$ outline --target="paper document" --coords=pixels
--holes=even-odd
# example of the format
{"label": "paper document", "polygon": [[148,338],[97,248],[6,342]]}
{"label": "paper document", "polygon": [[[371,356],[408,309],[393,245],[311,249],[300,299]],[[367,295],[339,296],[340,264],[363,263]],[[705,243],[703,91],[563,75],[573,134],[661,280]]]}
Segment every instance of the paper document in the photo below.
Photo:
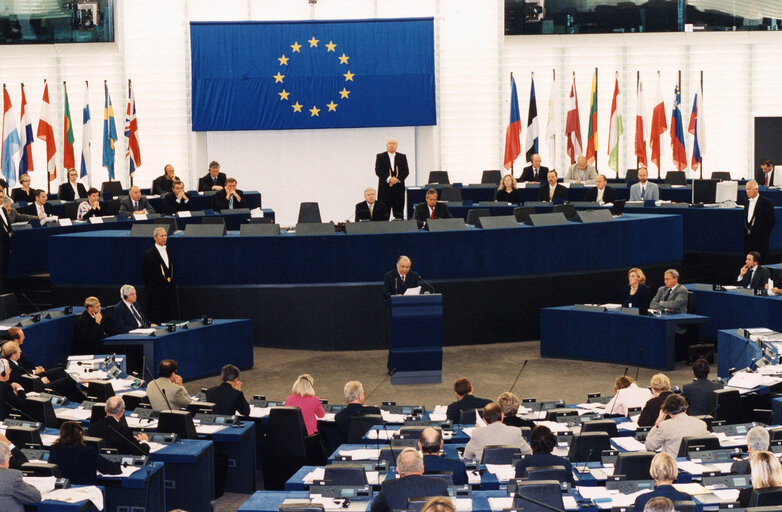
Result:
{"label": "paper document", "polygon": [[740,493],[740,489],[714,489],[710,491],[715,495],[721,500],[725,502],[737,502]]}
{"label": "paper document", "polygon": [[387,423],[397,423],[402,424],[405,420],[405,414],[399,414],[391,413],[385,410],[381,409],[381,416],[383,420]]}
{"label": "paper document", "polygon": [[145,335],[149,335],[153,334],[156,330],[155,328],[138,328],[136,329],[130,330],[128,334]]}
{"label": "paper document", "polygon": [[90,500],[97,509],[102,511],[104,508],[103,494],[99,488],[95,486],[80,487],[65,489],[56,489],[42,496],[43,500],[50,500],[71,503],[76,503],[85,500]]}
{"label": "paper document", "polygon": [[55,414],[59,420],[61,419],[77,421],[86,420],[91,417],[91,411],[80,408],[71,409],[69,408],[61,408],[63,407],[55,409]]}
{"label": "paper document", "polygon": [[264,408],[253,405],[250,405],[250,412],[249,417],[260,418],[270,415],[270,407],[266,407]]}
{"label": "paper document", "polygon": [[250,214],[251,218],[263,218],[264,214],[263,210],[259,207],[250,211]]}
{"label": "paper document", "polygon": [[502,465],[498,464],[486,464],[487,471],[495,475],[500,482],[505,482],[515,477],[515,467],[509,464]]}
{"label": "paper document", "polygon": [[306,475],[304,477],[302,481],[306,484],[310,484],[317,480],[323,480],[325,476],[325,467],[317,467],[311,471]]}
{"label": "paper document", "polygon": [[374,430],[374,429],[367,432],[367,438],[370,439],[389,440],[393,435],[395,431],[393,430]]}
{"label": "paper document", "polygon": [[612,443],[626,451],[646,451],[644,444],[632,437],[612,437],[611,440]]}
{"label": "paper document", "polygon": [[104,474],[99,471],[96,473],[100,476],[107,477],[111,477],[122,478],[129,477],[141,468],[137,466],[122,466],[121,469],[121,473],[117,475]]}
{"label": "paper document", "polygon": [[168,446],[166,444],[149,441],[150,442],[146,442],[150,448],[150,453],[154,453]]}
{"label": "paper document", "polygon": [[409,289],[405,290],[404,295],[419,295],[421,291],[421,286],[416,286],[418,287],[407,288]]}
{"label": "paper document", "polygon": [[711,492],[699,483],[674,483],[673,485],[676,490],[692,495],[708,494]]}
{"label": "paper document", "polygon": [[497,512],[507,509],[513,508],[513,497],[489,497],[488,502],[491,510]]}
{"label": "paper document", "polygon": [[213,434],[226,428],[224,425],[196,425],[196,432],[199,434]]}
{"label": "paper document", "polygon": [[153,418],[141,418],[128,415],[126,418],[127,423],[130,428],[142,428],[153,429],[157,428],[158,420]]}
{"label": "paper document", "polygon": [[339,456],[350,456],[352,460],[378,460],[380,453],[380,449],[363,448],[365,449],[339,450]]}
{"label": "paper document", "polygon": [[34,487],[42,494],[49,492],[54,490],[56,481],[56,477],[51,476],[49,477],[23,477],[24,482]]}

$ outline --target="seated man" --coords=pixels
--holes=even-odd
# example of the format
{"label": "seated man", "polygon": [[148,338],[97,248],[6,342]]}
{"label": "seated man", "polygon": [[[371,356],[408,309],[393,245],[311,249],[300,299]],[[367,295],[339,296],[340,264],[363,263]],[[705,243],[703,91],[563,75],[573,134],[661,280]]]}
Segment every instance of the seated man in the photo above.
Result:
{"label": "seated man", "polygon": [[102,204],[99,200],[99,191],[93,187],[87,191],[88,200],[80,203],[77,212],[77,220],[86,220],[92,217],[100,217],[103,213]]}
{"label": "seated man", "polygon": [[425,472],[434,472],[447,471],[452,473],[454,485],[464,485],[468,484],[468,478],[465,464],[461,460],[448,458],[441,454],[443,447],[443,442],[441,431],[431,427],[422,430],[418,445],[419,449],[423,455],[423,459]]}
{"label": "seated man", "polygon": [[106,417],[96,422],[90,424],[86,435],[103,439],[105,447],[117,449],[119,454],[144,455],[149,453],[148,436],[143,432],[135,435],[129,427],[125,418],[125,402],[119,395],[108,398],[105,405]]}
{"label": "seated man", "polygon": [[58,191],[58,199],[65,201],[74,201],[78,199],[86,199],[89,194],[82,183],[77,182],[78,176],[78,171],[72,168],[67,171],[68,182],[60,184]]}
{"label": "seated man", "polygon": [[445,479],[427,477],[423,476],[424,472],[424,464],[422,456],[418,451],[412,448],[405,448],[397,458],[397,468],[398,478],[383,480],[380,491],[371,504],[370,512],[389,512],[408,508],[408,498],[438,496],[448,496],[448,485]]}
{"label": "seated man", "polygon": [[43,220],[45,215],[38,216],[21,213],[12,207],[12,203],[9,199],[4,190],[0,188],[0,202],[2,202],[2,206],[5,210],[8,221],[12,224],[18,222],[28,222],[34,220]]}
{"label": "seated man", "polygon": [[0,421],[4,420],[9,416],[13,409],[22,410],[22,406],[26,395],[24,389],[19,383],[11,382],[11,363],[5,359],[0,358]]}
{"label": "seated man", "polygon": [[460,423],[460,418],[462,411],[482,408],[486,405],[493,402],[489,399],[474,397],[472,384],[468,378],[461,378],[454,381],[453,389],[458,400],[450,404],[447,408],[447,419],[452,421],[454,425]]}
{"label": "seated man", "polygon": [[664,274],[664,286],[660,287],[651,302],[649,308],[669,313],[686,313],[688,301],[688,290],[678,283],[679,277],[678,271],[674,269],[667,269]]}
{"label": "seated man", "polygon": [[426,192],[425,203],[416,204],[414,212],[414,218],[417,222],[419,229],[424,228],[428,220],[448,218],[454,218],[446,205],[437,201],[438,193],[436,189],[431,188]]}
{"label": "seated man", "polygon": [[185,409],[192,400],[183,385],[181,376],[177,374],[178,366],[176,361],[171,359],[165,359],[159,364],[158,371],[158,378],[150,382],[147,386],[147,393],[152,409],[156,411],[169,410],[178,410]]}
{"label": "seated man", "polygon": [[597,176],[595,188],[590,189],[585,196],[585,201],[596,202],[601,205],[608,203],[613,203],[616,199],[616,191],[611,187],[607,185],[607,179],[605,175],[601,174]]}
{"label": "seated man", "polygon": [[578,156],[575,164],[570,166],[565,176],[564,181],[567,183],[572,183],[588,185],[594,185],[597,177],[597,172],[594,166],[587,163],[586,157],[582,156]]}
{"label": "seated man", "polygon": [[51,216],[52,214],[52,207],[47,202],[48,197],[46,191],[40,189],[35,191],[35,202],[19,210],[22,213],[35,216],[40,219]]}
{"label": "seated man", "polygon": [[85,299],[85,311],[78,315],[75,320],[74,324],[72,348],[71,353],[74,355],[84,355],[100,353],[100,346],[101,340],[109,334],[110,329],[108,329],[101,311],[101,305],[98,298],[91,296]]}
{"label": "seated man", "polygon": [[160,176],[153,181],[151,189],[152,195],[158,195],[162,196],[172,191],[174,182],[180,180],[175,175],[174,167],[170,164],[167,164],[164,168],[164,175]]}
{"label": "seated man", "polygon": [[464,454],[464,458],[476,460],[480,462],[482,459],[484,447],[494,445],[501,445],[518,446],[522,454],[532,454],[532,450],[523,437],[520,428],[506,425],[502,421],[503,417],[501,409],[497,403],[490,403],[483,408],[483,417],[487,424],[485,427],[478,427],[473,430],[470,440],[465,447]]}
{"label": "seated man", "polygon": [[365,392],[360,381],[348,381],[343,388],[343,393],[347,404],[344,408],[335,414],[335,421],[337,426],[345,441],[349,435],[351,421],[352,417],[371,414],[380,415],[381,413],[378,407],[364,405]]}
{"label": "seated man", "polygon": [[126,333],[138,328],[143,328],[156,327],[156,324],[151,324],[142,313],[142,308],[137,306],[137,293],[134,287],[126,284],[122,286],[120,291],[121,299],[114,307],[113,312],[113,325],[117,333]]}
{"label": "seated man", "polygon": [[120,203],[119,213],[127,216],[131,216],[137,214],[154,214],[155,212],[154,208],[150,205],[146,197],[141,194],[141,189],[137,186],[133,185],[129,191],[129,196],[121,200]]}
{"label": "seated man", "polygon": [[172,191],[163,196],[161,209],[163,215],[175,215],[181,211],[189,211],[192,209],[189,201],[189,197],[185,194],[183,182],[178,180],[173,183]]}
{"label": "seated man", "polygon": [[211,191],[219,191],[223,189],[227,183],[226,174],[220,172],[220,164],[213,160],[209,165],[209,170],[206,175],[199,179],[198,188],[198,192]]}
{"label": "seated man", "polygon": [[747,458],[743,459],[737,460],[731,465],[730,472],[732,474],[746,475],[751,474],[749,458],[754,452],[768,451],[770,444],[770,433],[763,427],[759,426],[755,426],[748,431],[746,436],[747,446]]}
{"label": "seated man", "polygon": [[741,268],[738,276],[736,280],[736,285],[743,288],[755,290],[765,290],[768,281],[770,277],[770,273],[769,269],[760,266],[761,255],[756,251],[751,251],[746,256],[745,265]]}
{"label": "seated man", "polygon": [[541,183],[546,181],[549,168],[541,165],[541,157],[537,154],[533,154],[531,160],[531,165],[524,167],[521,175],[518,181],[525,182],[539,182]]}
{"label": "seated man", "polygon": [[42,497],[40,491],[23,480],[23,475],[21,471],[9,468],[11,456],[11,449],[10,445],[4,442],[0,442],[0,509],[4,512],[24,512],[26,505],[33,505],[41,502]]}
{"label": "seated man", "polygon": [[703,437],[710,436],[706,423],[699,419],[687,415],[688,403],[684,398],[675,394],[671,394],[665,399],[654,425],[648,433],[645,443],[645,448],[649,451],[660,450],[674,457],[678,456],[679,448],[684,437]]}
{"label": "seated man", "polygon": [[7,341],[0,348],[0,352],[5,359],[9,362],[11,376],[10,381],[18,384],[24,386],[25,382],[31,382],[40,379],[39,387],[33,388],[37,391],[41,391],[41,388],[46,389],[50,389],[55,393],[65,397],[70,401],[80,403],[84,401],[84,396],[79,389],[75,381],[61,368],[56,369],[36,375],[33,371],[25,370],[19,363],[22,351],[15,341]]}
{"label": "seated man", "polygon": [[376,200],[376,190],[371,187],[365,188],[364,195],[365,201],[356,204],[355,209],[355,214],[354,218],[356,222],[364,220],[375,221],[389,221],[389,211],[385,203]]}
{"label": "seated man", "polygon": [[770,268],[770,282],[764,287],[767,291],[767,295],[782,295],[782,270],[775,268]]}
{"label": "seated man", "polygon": [[648,181],[648,169],[641,167],[643,168],[638,169],[638,177],[639,181],[631,186],[630,191],[630,201],[659,200],[659,190],[656,184]]}
{"label": "seated man", "polygon": [[213,211],[220,212],[226,210],[230,210],[244,208],[248,208],[247,204],[243,201],[243,193],[241,190],[237,190],[237,180],[234,178],[227,178],[224,183],[224,187],[213,195],[211,199],[211,207]]}
{"label": "seated man", "polygon": [[538,192],[537,201],[552,201],[555,199],[559,199],[568,200],[568,189],[558,183],[558,176],[556,170],[550,170],[547,175],[547,181],[541,184]]}
{"label": "seated man", "polygon": [[250,407],[242,391],[242,383],[239,379],[239,369],[231,364],[223,366],[221,373],[223,384],[207,389],[205,393],[207,401],[215,404],[214,413],[222,415],[231,415],[238,414],[246,416],[250,415]]}
{"label": "seated man", "polygon": [[713,410],[712,399],[713,391],[724,388],[722,382],[715,382],[708,379],[710,368],[708,361],[703,358],[699,358],[692,364],[692,370],[695,377],[694,381],[683,386],[683,394],[689,405],[689,414],[695,416],[708,414]]}

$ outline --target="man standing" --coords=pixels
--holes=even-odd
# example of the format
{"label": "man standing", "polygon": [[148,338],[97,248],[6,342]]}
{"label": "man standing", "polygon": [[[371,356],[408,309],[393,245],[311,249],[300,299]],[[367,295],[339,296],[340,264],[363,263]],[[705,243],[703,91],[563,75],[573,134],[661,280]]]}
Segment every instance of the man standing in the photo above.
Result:
{"label": "man standing", "polygon": [[534,154],[531,159],[531,165],[524,168],[518,181],[525,182],[538,182],[542,183],[546,181],[549,170],[546,166],[541,166],[541,158],[538,154]]}
{"label": "man standing", "polygon": [[596,187],[588,191],[585,198],[586,201],[595,202],[601,205],[608,203],[613,203],[616,199],[616,193],[614,189],[607,185],[607,179],[605,175],[599,174],[596,180]]}
{"label": "man standing", "polygon": [[189,202],[189,198],[185,193],[184,188],[184,184],[182,181],[176,180],[173,185],[171,192],[164,195],[162,199],[162,211],[163,215],[175,215],[181,211],[190,211],[191,207]]}
{"label": "man standing", "polygon": [[538,193],[537,201],[552,201],[555,199],[559,199],[568,200],[568,189],[558,183],[558,176],[556,170],[550,170],[547,174],[547,183],[541,183]]}
{"label": "man standing", "polygon": [[160,176],[153,181],[152,188],[152,194],[161,196],[170,192],[171,192],[174,181],[180,180],[175,175],[174,167],[170,164],[167,164],[164,168],[164,175]]}
{"label": "man standing", "polygon": [[638,171],[638,176],[639,182],[632,185],[630,191],[630,201],[659,200],[659,190],[656,184],[648,181],[648,170],[642,167]]}
{"label": "man standing", "polygon": [[240,414],[246,416],[250,415],[250,407],[242,391],[242,383],[239,379],[239,369],[235,365],[229,364],[223,367],[221,372],[222,384],[211,388],[207,389],[205,393],[207,401],[215,404],[214,411],[215,414],[228,415]]}
{"label": "man standing", "polygon": [[125,420],[125,404],[123,399],[117,395],[107,399],[105,406],[106,417],[90,425],[86,435],[103,439],[106,447],[117,449],[119,454],[143,455],[149,453],[148,436],[142,432],[135,436]]}
{"label": "man standing", "polygon": [[213,160],[209,165],[209,170],[206,175],[199,179],[198,190],[199,192],[210,191],[220,191],[225,187],[227,179],[226,174],[220,172],[220,164]]}
{"label": "man standing", "polygon": [[391,138],[387,140],[387,151],[376,155],[375,172],[379,179],[378,192],[379,200],[393,210],[394,218],[402,219],[405,200],[405,180],[409,174],[409,169],[406,155],[396,152],[398,143],[396,139]]}
{"label": "man standing", "polygon": [[234,178],[228,178],[223,182],[224,186],[211,197],[211,207],[213,211],[220,212],[226,210],[232,210],[242,208],[248,208],[246,204],[243,200],[243,193],[241,190],[237,190],[237,180]]}
{"label": "man standing", "polygon": [[760,169],[756,171],[755,175],[755,179],[760,186],[764,186],[766,187],[775,185],[775,173],[773,164],[771,160],[767,158],[763,158],[760,163]]}
{"label": "man standing", "polygon": [[100,353],[100,341],[109,334],[109,329],[106,328],[103,316],[101,312],[101,304],[97,297],[91,296],[86,298],[84,304],[86,310],[76,317],[73,331],[72,354],[76,355],[95,354]]}
{"label": "man standing", "polygon": [[356,222],[364,220],[375,221],[388,221],[390,216],[386,204],[376,201],[376,189],[369,187],[364,190],[364,197],[365,201],[356,204],[354,217]]}
{"label": "man standing", "polygon": [[172,359],[165,359],[159,364],[158,371],[158,378],[150,382],[147,386],[147,393],[152,409],[156,411],[169,410],[178,410],[185,409],[192,400],[183,385],[182,377],[177,374],[178,366],[176,361]]}
{"label": "man standing", "polygon": [[408,508],[408,498],[443,496],[448,496],[448,486],[445,479],[424,477],[424,465],[422,455],[415,448],[405,448],[397,458],[397,468],[398,478],[390,478],[383,481],[380,491],[371,504],[370,512],[390,512],[394,510],[403,510]]}
{"label": "man standing", "polygon": [[386,273],[384,277],[384,296],[387,298],[393,295],[403,295],[407,289],[420,286],[418,273],[411,270],[411,259],[404,255],[400,255],[396,264],[396,269]]}
{"label": "man standing", "polygon": [[743,288],[755,290],[765,290],[767,282],[770,277],[770,273],[769,269],[760,266],[761,255],[755,251],[750,251],[746,257],[745,264],[741,269],[736,281],[736,285]]}
{"label": "man standing", "polygon": [[415,206],[414,214],[414,218],[417,222],[419,229],[426,227],[428,220],[440,219],[453,217],[446,205],[438,202],[438,193],[436,189],[431,188],[426,192],[425,203],[421,203]]}
{"label": "man standing", "polygon": [[688,290],[678,283],[679,277],[678,271],[674,269],[667,269],[664,274],[664,285],[659,288],[655,296],[651,302],[649,308],[662,311],[668,313],[686,313],[688,301]]}
{"label": "man standing", "polygon": [[594,166],[587,163],[587,159],[583,156],[578,156],[576,163],[570,166],[565,176],[565,182],[589,185],[594,184],[597,177],[597,172]]}
{"label": "man standing", "polygon": [[119,213],[128,216],[139,214],[151,214],[156,213],[154,209],[149,203],[146,197],[142,196],[140,188],[134,185],[130,188],[128,197],[121,200],[120,205]]}
{"label": "man standing", "polygon": [[769,247],[769,238],[775,224],[775,215],[773,202],[768,199],[759,195],[758,190],[758,183],[752,180],[747,183],[746,188],[747,200],[744,206],[744,248],[745,254],[755,250],[764,258],[770,256]]}
{"label": "man standing", "polygon": [[118,333],[125,333],[138,328],[156,327],[156,324],[150,324],[137,305],[137,292],[133,286],[126,284],[121,287],[121,299],[115,306],[113,310],[113,323],[115,328]]}
{"label": "man standing", "polygon": [[166,320],[170,320],[176,317],[176,311],[174,306],[176,299],[175,286],[173,282],[173,264],[167,249],[167,234],[164,227],[156,227],[152,236],[155,242],[155,246],[144,253],[141,264],[141,274],[147,297],[147,314],[150,321],[159,324]]}

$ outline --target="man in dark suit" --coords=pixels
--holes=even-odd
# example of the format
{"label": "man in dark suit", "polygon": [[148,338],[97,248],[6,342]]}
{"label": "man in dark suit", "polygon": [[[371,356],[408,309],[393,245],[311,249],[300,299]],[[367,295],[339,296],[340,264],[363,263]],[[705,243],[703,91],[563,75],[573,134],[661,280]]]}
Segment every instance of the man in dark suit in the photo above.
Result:
{"label": "man in dark suit", "polygon": [[416,287],[421,285],[418,274],[414,271],[410,270],[411,266],[411,261],[407,256],[401,255],[398,259],[396,265],[396,269],[386,273],[384,277],[384,295],[387,299],[392,295],[403,295],[407,289]]}
{"label": "man in dark suit", "polygon": [[770,277],[770,273],[769,269],[760,266],[761,255],[756,251],[750,251],[746,257],[745,264],[741,269],[736,281],[736,285],[743,288],[755,290],[760,290],[764,291]]}
{"label": "man in dark suit", "polygon": [[116,448],[119,454],[144,455],[149,453],[148,437],[144,432],[135,436],[127,423],[125,417],[125,404],[123,399],[117,395],[107,399],[105,407],[106,417],[90,425],[87,432],[88,436],[101,438],[107,448]]}
{"label": "man in dark suit", "polygon": [[481,409],[486,405],[493,401],[489,399],[480,398],[473,396],[473,388],[469,379],[465,378],[460,378],[455,381],[453,388],[458,400],[448,405],[447,411],[447,419],[451,420],[453,424],[459,424],[462,411],[477,409]]}
{"label": "man in dark suit", "polygon": [[448,485],[446,479],[433,478],[424,476],[424,462],[421,454],[413,448],[405,448],[397,458],[397,471],[399,478],[385,480],[381,486],[381,490],[372,502],[370,512],[389,512],[408,508],[408,499],[419,497],[448,496]]}
{"label": "man in dark suit", "polygon": [[584,201],[594,202],[598,202],[599,204],[612,203],[616,200],[616,193],[614,189],[607,185],[607,179],[605,175],[599,174],[596,180],[596,187],[588,190]]}
{"label": "man in dark suit", "polygon": [[541,183],[537,199],[539,201],[553,201],[553,199],[559,199],[568,200],[568,189],[562,185],[558,184],[558,176],[556,170],[550,170],[547,174],[547,183]]}
{"label": "man in dark suit", "polygon": [[243,193],[241,190],[237,190],[237,180],[234,178],[227,178],[224,182],[224,187],[213,195],[211,199],[211,207],[213,211],[220,212],[226,210],[230,210],[242,208],[248,208],[247,204],[243,201]]}
{"label": "man in dark suit", "polygon": [[734,462],[729,470],[731,474],[747,475],[751,474],[751,470],[749,462],[749,457],[753,452],[764,451],[768,451],[770,444],[770,434],[766,429],[760,426],[755,426],[748,431],[746,436],[748,457],[745,459],[741,459]]}
{"label": "man in dark suit", "polygon": [[541,166],[541,157],[535,153],[531,159],[531,165],[524,167],[521,175],[518,181],[525,182],[538,182],[542,183],[546,181],[549,170],[546,166]]}
{"label": "man in dark suit", "polygon": [[724,387],[722,383],[712,381],[707,378],[710,370],[708,361],[703,358],[699,358],[692,364],[692,369],[695,379],[692,383],[687,384],[683,386],[683,394],[689,405],[688,413],[693,416],[709,414],[713,410],[712,401],[712,397],[713,391]]}
{"label": "man in dark suit", "polygon": [[755,171],[755,179],[760,186],[767,186],[765,187],[776,185],[775,180],[775,173],[774,166],[771,160],[767,158],[763,158],[760,163],[760,168]]}
{"label": "man in dark suit", "polygon": [[199,179],[198,188],[198,192],[211,191],[221,191],[226,185],[227,179],[225,174],[220,172],[220,164],[213,160],[209,165],[209,170],[206,175]]}
{"label": "man in dark suit", "polygon": [[161,207],[163,215],[174,215],[181,211],[190,211],[191,209],[189,198],[184,191],[184,183],[178,180],[174,182],[174,183],[171,191],[163,196],[162,201],[162,207]]}
{"label": "man in dark suit", "polygon": [[775,218],[774,207],[772,201],[759,195],[758,190],[758,183],[752,180],[747,183],[746,188],[747,200],[744,206],[744,252],[758,251],[763,258],[770,256],[769,249],[769,238],[775,224]]}
{"label": "man in dark suit", "polygon": [[100,341],[109,334],[105,320],[101,312],[101,305],[99,299],[93,296],[85,298],[85,311],[78,315],[75,320],[74,325],[72,347],[71,353],[74,355],[80,355],[100,353]]}
{"label": "man in dark suit", "polygon": [[348,439],[352,417],[372,414],[381,415],[379,407],[367,406],[364,405],[365,394],[362,383],[358,381],[350,381],[345,384],[343,391],[347,405],[341,410],[335,414],[335,421],[338,429],[343,437],[343,442]]}
{"label": "man in dark suit", "polygon": [[220,385],[207,389],[205,393],[207,401],[215,404],[214,411],[215,414],[228,415],[240,414],[246,416],[250,415],[250,407],[242,391],[242,383],[239,379],[239,368],[231,364],[223,366],[221,373],[223,383]]}
{"label": "man in dark suit", "polygon": [[354,218],[356,222],[364,220],[375,221],[388,221],[390,216],[387,206],[383,203],[376,200],[376,190],[371,187],[365,188],[364,195],[365,201],[356,204],[355,209],[355,214]]}
{"label": "man in dark suit", "polygon": [[121,300],[114,306],[113,313],[113,323],[115,330],[119,333],[125,333],[138,328],[143,328],[156,327],[156,324],[149,322],[143,314],[141,310],[137,305],[137,292],[133,286],[125,284],[120,288]]}
{"label": "man in dark suit", "polygon": [[35,216],[40,219],[42,215],[46,217],[52,216],[52,207],[47,202],[48,197],[45,190],[40,189],[35,191],[35,202],[19,210],[22,213]]}
{"label": "man in dark suit", "polygon": [[437,201],[438,193],[436,189],[430,188],[426,194],[425,203],[421,203],[415,206],[414,217],[418,225],[419,229],[426,227],[427,221],[431,219],[435,219],[454,218],[446,205]]}
{"label": "man in dark suit", "polygon": [[173,263],[167,248],[167,234],[164,227],[156,227],[153,234],[155,246],[144,253],[141,263],[141,275],[146,293],[147,307],[147,315],[150,321],[158,324],[176,317],[176,292],[173,280]]}
{"label": "man in dark suit", "polygon": [[376,155],[375,173],[378,177],[378,199],[392,210],[395,218],[404,218],[403,212],[405,200],[405,180],[409,174],[409,169],[406,155],[396,152],[398,144],[396,139],[390,138],[387,142],[387,151]]}
{"label": "man in dark suit", "polygon": [[175,176],[175,172],[174,168],[171,164],[167,164],[164,168],[164,174],[155,179],[152,184],[152,194],[162,196],[167,193],[171,192],[174,182],[179,180],[179,178]]}
{"label": "man in dark suit", "polygon": [[[8,210],[4,207],[0,207],[0,292],[4,292],[6,288],[6,281],[11,251],[13,232],[12,221],[8,214]],[[0,204],[3,204],[4,194],[4,190],[0,189]]]}
{"label": "man in dark suit", "polygon": [[69,169],[67,172],[68,182],[60,184],[58,191],[58,199],[66,201],[73,201],[77,199],[86,199],[88,195],[85,186],[81,183],[77,183],[78,175],[78,171],[75,169]]}
{"label": "man in dark suit", "polygon": [[55,393],[65,397],[72,402],[81,403],[85,397],[79,390],[74,380],[61,368],[45,373],[41,373],[39,377],[33,371],[29,371],[25,369],[18,363],[21,356],[21,349],[15,341],[6,341],[0,349],[3,358],[8,361],[11,373],[11,383],[17,383],[24,386],[26,382],[32,383],[36,391],[50,390]]}
{"label": "man in dark suit", "polygon": [[465,465],[461,460],[448,458],[440,455],[443,448],[443,440],[440,431],[434,428],[428,427],[421,434],[418,446],[423,455],[423,460],[426,473],[432,472],[447,471],[452,472],[453,478],[454,485],[464,485],[468,484],[468,478]]}
{"label": "man in dark suit", "polygon": [[11,382],[11,371],[10,364],[7,360],[0,358],[0,421],[5,420],[14,409],[22,410],[23,403],[26,396],[24,390],[20,384]]}
{"label": "man in dark suit", "polygon": [[129,189],[129,196],[121,200],[120,203],[119,213],[128,216],[132,216],[135,214],[151,214],[156,213],[154,209],[149,203],[146,197],[142,196],[140,188],[134,185]]}

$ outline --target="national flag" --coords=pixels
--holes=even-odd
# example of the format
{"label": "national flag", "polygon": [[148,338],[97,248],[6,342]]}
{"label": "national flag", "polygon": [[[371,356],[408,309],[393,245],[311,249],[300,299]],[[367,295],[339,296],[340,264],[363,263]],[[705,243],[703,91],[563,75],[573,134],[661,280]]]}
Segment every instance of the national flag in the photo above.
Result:
{"label": "national flag", "polygon": [[536,98],[534,82],[534,78],[531,78],[531,84],[530,97],[528,111],[528,116],[526,142],[525,148],[526,150],[526,161],[531,163],[533,155],[538,153],[539,151],[538,137],[539,131],[537,115]]}
{"label": "national flag", "polygon": [[129,174],[132,176],[136,168],[141,166],[141,157],[138,136],[138,124],[136,116],[135,98],[130,79],[128,82],[128,98],[126,110],[125,135],[127,142],[127,149],[125,157],[129,159]]}
{"label": "national flag", "polygon": [[4,178],[8,184],[9,188],[15,186],[17,174],[16,160],[22,148],[21,142],[17,128],[16,120],[13,111],[10,96],[4,84],[3,87],[3,115],[2,138],[2,173]]}
{"label": "national flag", "polygon": [[621,109],[621,104],[619,100],[619,93],[618,78],[616,78],[612,102],[609,127],[608,162],[609,167],[615,171],[618,176],[620,139],[623,132],[623,121]]}
{"label": "national flag", "polygon": [[521,127],[516,85],[511,75],[511,96],[510,117],[509,124],[506,129],[506,134],[504,158],[504,168],[511,169],[515,160],[519,155],[521,151],[520,143]]}
{"label": "national flag", "polygon": [[[80,177],[83,178],[89,175],[91,168],[91,125],[90,121],[91,119],[89,107],[89,95],[88,84],[85,84],[85,91],[83,113],[82,144],[80,168]],[[91,183],[91,178],[88,178],[88,182]]]}
{"label": "national flag", "polygon": [[567,139],[567,154],[570,156],[571,164],[575,163],[576,157],[582,155],[582,142],[580,128],[579,112],[576,87],[574,75],[569,98],[569,102],[566,120],[565,132]]}
{"label": "national flag", "polygon": [[667,130],[666,117],[661,82],[658,75],[656,98],[656,103],[653,109],[651,125],[650,141],[651,153],[651,160],[660,170],[660,159],[661,149],[660,136]]}
{"label": "national flag", "polygon": [[697,170],[700,165],[702,157],[705,151],[705,126],[702,95],[702,87],[700,92],[696,92],[693,103],[693,107],[690,119],[688,130],[693,136],[693,150],[691,160],[691,167],[693,171]]}
{"label": "national flag", "polygon": [[590,111],[588,125],[586,156],[588,164],[594,164],[596,160],[596,154],[598,147],[598,129],[597,106],[597,100],[598,100],[596,86],[597,74],[596,71],[593,75],[590,99]]}
{"label": "national flag", "polygon": [[548,109],[547,132],[547,136],[549,143],[550,158],[556,168],[557,156],[556,137],[561,131],[559,104],[556,98],[556,93],[557,89],[556,84],[556,77],[553,78]]}
{"label": "national flag", "polygon": [[635,127],[635,148],[634,153],[637,159],[639,167],[648,167],[648,162],[647,158],[645,132],[644,119],[645,103],[642,82],[639,80],[637,87],[637,95]]}
{"label": "national flag", "polygon": [[677,170],[681,171],[687,168],[687,157],[684,139],[683,124],[681,113],[679,106],[681,101],[680,89],[677,84],[675,87],[675,97],[672,111],[670,131],[673,163]]}
{"label": "national flag", "polygon": [[104,119],[103,124],[103,149],[102,166],[107,168],[110,180],[114,178],[115,144],[117,140],[116,124],[115,123],[113,108],[107,85],[104,82],[105,101],[103,115]]}
{"label": "national flag", "polygon": [[47,168],[48,180],[53,181],[57,176],[57,169],[55,157],[56,155],[56,143],[54,133],[54,128],[55,124],[52,116],[51,105],[49,99],[48,85],[45,81],[45,86],[42,101],[42,107],[36,137],[46,142]]}
{"label": "national flag", "polygon": [[21,113],[20,140],[23,148],[21,159],[19,163],[19,175],[32,172],[34,169],[31,144],[34,142],[34,137],[32,125],[30,118],[23,83],[21,89]]}
{"label": "national flag", "polygon": [[73,145],[75,140],[73,130],[66,84],[63,81],[64,99],[64,110],[63,133],[63,167],[66,171],[75,167],[74,149]]}

